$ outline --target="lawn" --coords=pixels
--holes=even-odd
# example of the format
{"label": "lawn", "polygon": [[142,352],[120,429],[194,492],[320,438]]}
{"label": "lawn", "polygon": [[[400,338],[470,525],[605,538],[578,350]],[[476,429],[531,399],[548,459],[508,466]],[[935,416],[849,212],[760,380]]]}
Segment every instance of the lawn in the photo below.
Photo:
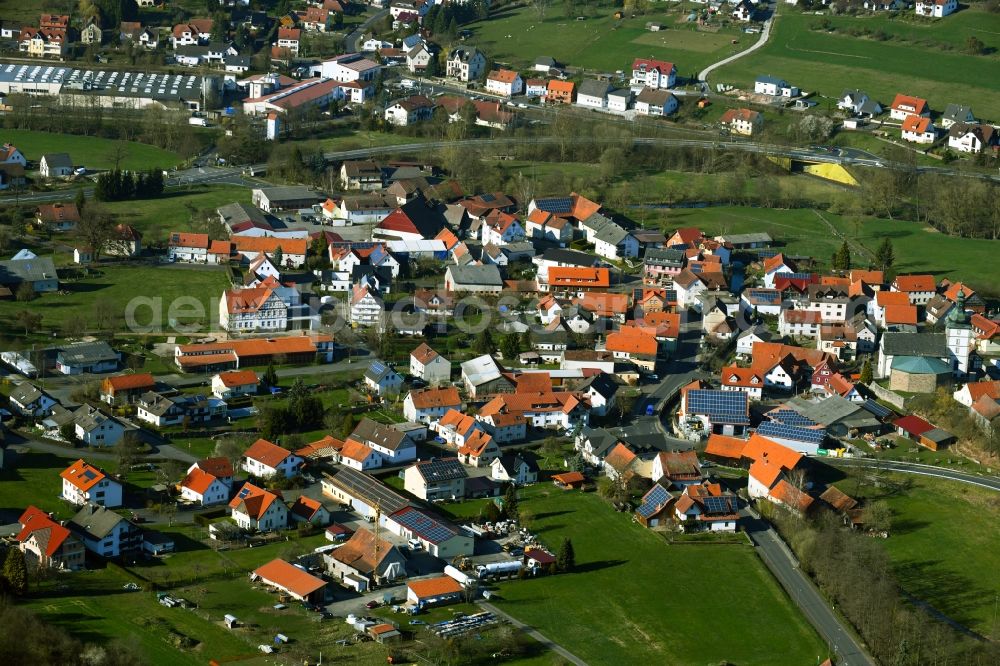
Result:
{"label": "lawn", "polygon": [[[667,545],[662,536],[639,527],[628,514],[617,513],[595,494],[564,492],[544,484],[525,491],[520,504],[522,513],[530,515],[531,530],[553,549],[566,537],[573,539],[578,573],[502,583],[498,605],[590,663],[619,663],[626,653],[631,663],[666,663],[707,664],[725,661],[742,664],[773,664],[780,653],[783,664],[817,663],[828,652],[819,637],[793,606],[748,545]],[[767,641],[760,640],[760,627],[767,627]],[[720,631],[703,632],[709,626],[726,627]]]}
{"label": "lawn", "polygon": [[[815,91],[834,100],[845,89],[861,88],[886,106],[898,92],[926,98],[934,111],[941,112],[948,103],[966,103],[984,118],[995,118],[1000,107],[1000,79],[996,74],[1000,67],[1000,15],[965,6],[961,12],[940,21],[917,21],[911,16],[896,18],[884,16],[841,17],[806,15],[783,4],[771,38],[765,47],[722,68],[713,75],[713,83],[728,83],[751,88],[755,77],[765,73],[783,78],[806,91]],[[881,41],[849,35],[847,29],[881,30],[900,39]],[[994,51],[988,55],[969,55],[964,52],[965,40],[972,35]],[[813,30],[822,21],[828,21],[837,30],[831,33]],[[946,44],[956,49],[948,51],[922,43],[927,41]]]}
{"label": "lawn", "polygon": [[[37,162],[43,154],[57,152],[68,152],[75,165],[97,170],[114,168],[112,152],[123,142],[97,137],[43,132],[28,130],[7,129],[2,132],[4,142],[13,142],[30,161]],[[126,169],[170,168],[182,161],[177,154],[151,145],[133,142],[124,142],[127,149],[119,167]]]}
{"label": "lawn", "polygon": [[75,513],[66,502],[59,498],[62,491],[62,483],[59,475],[73,461],[68,457],[75,454],[67,448],[67,458],[45,453],[27,453],[16,456],[13,463],[0,472],[0,510],[6,523],[15,522],[29,502],[46,511],[55,512],[61,517],[68,518]]}
{"label": "lawn", "polygon": [[238,202],[251,204],[251,191],[247,188],[232,186],[200,186],[167,190],[163,196],[138,202],[134,201],[113,202],[104,205],[117,216],[117,221],[131,225],[143,234],[143,245],[148,246],[154,243],[165,242],[171,231],[193,231],[192,218],[204,211],[214,215],[214,210],[223,205]]}
{"label": "lawn", "polygon": [[[981,634],[996,636],[996,600],[1000,594],[1000,554],[995,546],[1000,540],[1000,499],[995,491],[944,480],[921,477],[890,475],[890,479],[899,483],[910,482],[912,486],[884,497],[893,511],[893,526],[890,538],[882,542],[893,563],[902,588],[908,593],[928,603],[947,616]],[[851,496],[879,497],[880,491],[868,483],[859,488],[854,476],[835,484]]]}
{"label": "lawn", "polygon": [[[63,323],[72,317],[82,317],[89,327],[97,326],[95,307],[104,301],[121,325],[130,301],[140,297],[152,298],[161,321],[160,330],[170,329],[172,319],[187,323],[202,324],[202,329],[217,322],[218,314],[217,302],[223,290],[229,286],[228,274],[224,268],[217,267],[109,265],[91,270],[89,276],[60,281],[60,287],[68,294],[44,293],[29,303],[10,301],[0,302],[0,316],[6,324],[3,328],[10,334],[22,335],[23,331],[14,320],[16,313],[26,309],[42,316],[41,329],[59,331]],[[151,307],[144,306],[134,309],[135,323],[141,327],[150,326],[152,321]]]}
{"label": "lawn", "polygon": [[[552,3],[543,20],[532,6],[502,10],[486,21],[472,24],[473,35],[469,41],[482,49],[498,62],[506,62],[518,67],[529,67],[538,56],[549,55],[563,65],[606,72],[628,70],[635,57],[655,58],[673,62],[682,78],[696,76],[701,68],[747,47],[757,39],[754,35],[745,35],[732,28],[723,29],[718,32],[698,32],[694,25],[683,22],[688,10],[673,4],[668,8],[620,21],[615,20],[611,8],[602,8],[603,15],[587,17],[584,21],[575,20],[577,12],[586,13],[588,8],[569,5],[571,14],[567,15],[567,5]],[[645,30],[645,24],[651,21],[662,22],[667,28],[655,33]]]}

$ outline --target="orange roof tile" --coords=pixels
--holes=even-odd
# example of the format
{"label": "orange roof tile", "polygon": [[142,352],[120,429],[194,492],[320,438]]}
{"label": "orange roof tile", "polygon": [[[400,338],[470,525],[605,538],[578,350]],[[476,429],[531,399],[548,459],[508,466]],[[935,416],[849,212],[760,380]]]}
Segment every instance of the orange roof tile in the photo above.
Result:
{"label": "orange roof tile", "polygon": [[253,252],[271,254],[280,246],[284,255],[303,255],[307,254],[308,239],[304,239],[265,237],[236,236],[230,239],[237,252]]}
{"label": "orange roof tile", "polygon": [[438,407],[451,407],[456,408],[461,405],[461,400],[457,388],[453,387],[447,387],[445,388],[435,389],[429,388],[410,392],[409,396],[415,408],[420,409],[426,409]]}
{"label": "orange roof tile", "polygon": [[229,387],[249,385],[256,385],[259,381],[256,373],[251,370],[234,370],[223,372],[218,374],[220,380],[224,386]]}
{"label": "orange roof tile", "polygon": [[936,284],[933,275],[904,275],[897,276],[892,285],[896,291],[909,293],[916,292],[936,292]]}
{"label": "orange roof tile", "polygon": [[373,449],[366,445],[356,440],[348,439],[340,452],[341,457],[361,463],[366,460],[373,453]]}
{"label": "orange roof tile", "polygon": [[797,488],[786,480],[783,479],[778,481],[770,493],[771,497],[778,500],[783,504],[801,513],[805,513],[813,503],[814,499],[809,495]]}
{"label": "orange roof tile", "polygon": [[217,479],[214,475],[196,467],[189,472],[185,478],[181,481],[180,486],[188,489],[202,496]]}
{"label": "orange roof tile", "polygon": [[86,462],[82,459],[78,459],[61,473],[60,476],[82,491],[86,491],[93,487],[106,478],[108,477],[104,472]]}
{"label": "orange roof tile", "polygon": [[564,267],[553,266],[548,269],[548,280],[550,285],[554,287],[591,287],[606,288],[610,287],[610,271],[606,268]]}
{"label": "orange roof tile", "polygon": [[409,581],[407,586],[418,599],[424,599],[442,596],[444,595],[460,593],[463,588],[457,581],[449,576],[442,576],[434,578]]}
{"label": "orange roof tile", "polygon": [[327,585],[325,581],[281,559],[276,559],[256,569],[253,573],[265,581],[276,585],[300,597],[307,597]]}
{"label": "orange roof tile", "polygon": [[[608,317],[618,315],[626,314],[629,308],[630,298],[628,294],[623,294],[603,292],[587,292],[582,297],[575,300],[574,303],[595,314]],[[550,282],[551,280],[551,271],[553,270],[549,268]]]}
{"label": "orange roof tile", "polygon": [[705,454],[710,455],[738,460],[742,458],[744,449],[746,445],[746,441],[738,438],[716,434],[711,434],[706,444]]}
{"label": "orange roof tile", "polygon": [[655,337],[632,328],[627,328],[607,335],[605,346],[608,351],[651,356],[656,356],[658,351],[658,343]]}
{"label": "orange roof tile", "polygon": [[918,322],[918,314],[916,306],[907,304],[908,305],[889,305],[885,307],[884,318],[886,324],[903,324],[916,325]]}
{"label": "orange roof tile", "polygon": [[144,388],[153,388],[155,385],[155,380],[151,373],[135,373],[105,378],[102,383],[102,390],[108,394],[113,395],[119,391],[132,390]]}
{"label": "orange roof tile", "polygon": [[277,467],[280,463],[293,454],[292,452],[269,441],[264,439],[258,439],[243,453],[244,457],[255,460],[273,468]]}
{"label": "orange roof tile", "polygon": [[605,464],[613,468],[619,473],[621,473],[628,469],[637,456],[623,444],[619,442],[605,457]]}

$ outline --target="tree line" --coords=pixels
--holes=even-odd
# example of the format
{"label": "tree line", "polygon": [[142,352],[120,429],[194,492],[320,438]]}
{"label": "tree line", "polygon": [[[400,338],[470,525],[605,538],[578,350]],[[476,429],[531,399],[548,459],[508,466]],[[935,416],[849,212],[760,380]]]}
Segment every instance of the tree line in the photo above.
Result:
{"label": "tree line", "polygon": [[133,199],[147,199],[161,196],[164,190],[164,181],[162,169],[154,168],[146,171],[126,171],[115,169],[99,174],[96,182],[95,193],[95,198],[100,201],[117,201]]}

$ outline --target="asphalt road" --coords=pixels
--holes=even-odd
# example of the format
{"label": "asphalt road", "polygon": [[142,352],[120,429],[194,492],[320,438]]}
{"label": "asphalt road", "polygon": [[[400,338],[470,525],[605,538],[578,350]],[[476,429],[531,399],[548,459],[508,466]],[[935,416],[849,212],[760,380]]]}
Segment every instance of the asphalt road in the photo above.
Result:
{"label": "asphalt road", "polygon": [[806,575],[798,568],[798,564],[780,537],[767,522],[750,514],[748,510],[742,510],[741,515],[745,529],[761,559],[786,591],[790,597],[828,644],[835,655],[835,662],[840,666],[872,666],[875,662],[834,611]]}
{"label": "asphalt road", "polygon": [[857,467],[874,468],[879,467],[884,470],[940,478],[982,487],[1000,492],[1000,478],[989,476],[966,473],[922,464],[861,458],[821,458],[822,461],[833,466],[842,467]]}
{"label": "asphalt road", "polygon": [[367,19],[345,38],[345,53],[355,53],[359,51],[359,46],[358,42],[365,31],[374,23],[384,18],[389,13],[389,9],[387,8],[374,14]]}
{"label": "asphalt road", "polygon": [[777,14],[778,3],[775,3],[770,15],[764,23],[760,37],[757,42],[748,48],[740,52],[723,59],[707,67],[699,73],[698,78],[700,81],[707,82],[708,76],[712,71],[729,63],[746,56],[763,47],[768,41],[773,24]]}

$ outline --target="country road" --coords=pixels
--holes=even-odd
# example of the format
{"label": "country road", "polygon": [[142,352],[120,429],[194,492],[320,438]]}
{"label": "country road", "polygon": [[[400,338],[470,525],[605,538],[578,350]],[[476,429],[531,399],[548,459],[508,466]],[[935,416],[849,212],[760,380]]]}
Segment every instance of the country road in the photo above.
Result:
{"label": "country road", "polygon": [[889,471],[939,478],[977,486],[1000,492],[1000,477],[973,474],[929,465],[896,461],[879,460],[868,458],[820,458],[826,463],[836,467],[854,467],[879,468]]}
{"label": "country road", "polygon": [[390,13],[390,9],[386,8],[374,14],[362,23],[352,32],[345,38],[345,53],[355,53],[359,51],[359,47],[358,42],[364,33],[371,25],[380,20]]}
{"label": "country road", "polygon": [[779,4],[775,2],[773,12],[764,23],[763,28],[758,41],[746,49],[738,53],[734,54],[707,67],[699,73],[698,78],[701,81],[707,83],[709,74],[713,71],[734,61],[748,55],[764,46],[768,41],[774,21],[777,16],[777,11]]}

